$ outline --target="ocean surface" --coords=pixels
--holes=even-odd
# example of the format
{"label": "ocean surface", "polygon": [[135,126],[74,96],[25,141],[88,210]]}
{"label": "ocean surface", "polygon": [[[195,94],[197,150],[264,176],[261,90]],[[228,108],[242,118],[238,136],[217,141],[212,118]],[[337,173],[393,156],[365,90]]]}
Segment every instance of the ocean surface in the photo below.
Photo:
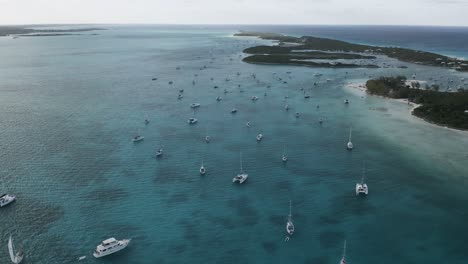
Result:
{"label": "ocean surface", "polygon": [[[468,74],[445,69],[402,63],[409,68],[337,69],[252,65],[241,62],[244,47],[270,42],[248,37],[232,37],[238,29],[330,37],[362,43],[408,47],[468,58],[468,29],[435,27],[241,26],[105,26],[108,30],[73,36],[0,38],[0,191],[17,195],[16,203],[0,209],[0,263],[10,263],[7,247],[8,235],[13,235],[16,247],[25,250],[25,264],[53,264],[76,263],[79,256],[88,256],[81,263],[133,264],[172,263],[338,263],[343,253],[343,242],[347,241],[347,263],[439,263],[464,264],[468,262],[467,238],[468,232],[468,133],[435,126],[411,116],[409,106],[404,103],[367,95],[346,85],[363,82],[371,76],[404,74],[409,78],[415,73],[418,80],[453,80],[461,87]],[[91,255],[97,244],[109,237],[132,239],[128,249],[97,260]],[[290,199],[296,232],[287,243],[285,228]],[[233,184],[232,179],[239,171],[240,151],[249,179],[242,185]],[[356,197],[354,190],[364,171],[369,189],[368,197]],[[346,147],[350,125],[355,149],[347,152]],[[130,141],[137,132],[145,138],[140,144]],[[162,145],[164,156],[156,160],[154,151]],[[198,174],[202,161],[208,171],[204,177]],[[285,165],[280,161],[284,147],[289,159]],[[194,115],[200,121],[190,126],[186,120]],[[194,113],[190,107],[191,102],[202,104]],[[261,132],[265,138],[258,144],[254,137]],[[304,100],[300,87],[312,95]],[[180,89],[184,90],[182,100],[176,100]],[[212,136],[209,145],[203,140],[206,135]],[[286,103],[292,108],[288,113],[283,109]],[[250,101],[251,96],[259,96],[258,102]],[[229,112],[232,108],[238,108],[236,115]],[[145,115],[152,121],[145,126]]]}

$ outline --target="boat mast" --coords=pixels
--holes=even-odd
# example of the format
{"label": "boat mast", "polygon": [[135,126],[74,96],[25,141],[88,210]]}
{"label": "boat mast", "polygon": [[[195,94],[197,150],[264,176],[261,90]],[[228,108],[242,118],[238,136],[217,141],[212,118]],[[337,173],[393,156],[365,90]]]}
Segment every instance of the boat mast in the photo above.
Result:
{"label": "boat mast", "polygon": [[346,239],[344,242],[343,254],[342,258],[345,259],[346,251]]}
{"label": "boat mast", "polygon": [[365,163],[364,161],[363,167],[363,171],[361,181],[361,185],[364,184],[365,173],[366,171],[365,167]]}
{"label": "boat mast", "polygon": [[292,203],[290,199],[289,204],[289,220],[291,220],[292,214]]}
{"label": "boat mast", "polygon": [[351,141],[352,131],[352,127],[350,127],[349,140],[350,143]]}
{"label": "boat mast", "polygon": [[243,173],[242,160],[242,152],[240,152],[240,172]]}

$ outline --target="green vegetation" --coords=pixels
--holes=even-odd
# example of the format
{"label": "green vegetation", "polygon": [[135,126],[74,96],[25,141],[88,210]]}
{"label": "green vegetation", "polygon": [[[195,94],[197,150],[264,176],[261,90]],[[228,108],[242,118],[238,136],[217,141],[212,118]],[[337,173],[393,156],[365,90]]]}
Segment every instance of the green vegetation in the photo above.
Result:
{"label": "green vegetation", "polygon": [[[338,40],[324,38],[320,38],[308,36],[298,37],[285,36],[280,34],[252,32],[241,32],[234,35],[237,36],[253,36],[268,40],[273,40],[278,41],[278,45],[274,46],[258,46],[244,50],[245,53],[254,54],[268,54],[277,53],[290,54],[292,50],[309,50],[358,53],[386,55],[386,56],[397,59],[401,61],[414,63],[418,64],[452,68],[461,71],[468,71],[468,61],[452,58],[434,53],[395,47],[380,47],[356,44]],[[286,45],[288,44],[295,44],[294,46]]]}
{"label": "green vegetation", "polygon": [[368,93],[393,98],[406,98],[411,102],[422,105],[414,109],[413,114],[429,122],[453,128],[468,130],[468,114],[463,111],[468,110],[468,91],[461,90],[458,92],[439,92],[437,86],[433,86],[431,90],[421,90],[416,83],[411,85],[415,88],[405,85],[406,78],[401,76],[396,77],[382,77],[378,79],[368,80],[366,84]]}
{"label": "green vegetation", "polygon": [[333,63],[321,62],[306,61],[304,60],[317,59],[327,59],[324,57],[317,57],[306,55],[295,54],[291,55],[287,54],[264,54],[260,55],[255,55],[249,56],[243,59],[243,61],[248,63],[265,64],[272,64],[291,65],[300,66],[315,67],[338,68],[355,68],[359,67],[374,68],[379,66],[373,65],[364,65],[350,64],[338,62]]}

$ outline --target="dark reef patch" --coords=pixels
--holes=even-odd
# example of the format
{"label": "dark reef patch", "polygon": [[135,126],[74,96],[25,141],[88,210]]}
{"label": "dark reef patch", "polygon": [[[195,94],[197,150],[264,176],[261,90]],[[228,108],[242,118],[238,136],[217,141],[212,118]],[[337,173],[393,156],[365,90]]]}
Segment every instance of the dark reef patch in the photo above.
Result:
{"label": "dark reef patch", "polygon": [[326,249],[335,247],[339,247],[339,244],[343,242],[344,238],[344,234],[343,232],[329,231],[325,231],[320,233],[319,238],[320,244],[322,248],[326,248]]}
{"label": "dark reef patch", "polygon": [[95,190],[88,193],[85,197],[85,199],[102,202],[113,202],[124,199],[125,198],[129,196],[128,192],[120,188],[100,188]]}
{"label": "dark reef patch", "polygon": [[265,251],[271,255],[273,254],[277,251],[277,247],[278,247],[276,243],[275,242],[265,241],[263,243],[262,241],[262,246]]}

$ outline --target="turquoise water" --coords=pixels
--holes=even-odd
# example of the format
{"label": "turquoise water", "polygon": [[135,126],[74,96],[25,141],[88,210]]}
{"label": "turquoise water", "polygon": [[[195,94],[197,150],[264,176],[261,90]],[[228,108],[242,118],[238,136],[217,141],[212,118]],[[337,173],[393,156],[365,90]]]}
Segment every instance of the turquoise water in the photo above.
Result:
{"label": "turquoise water", "polygon": [[[230,28],[176,28],[116,26],[95,36],[84,35],[78,36],[10,39],[0,37],[0,168],[1,190],[18,196],[16,204],[1,209],[0,236],[1,240],[0,263],[9,263],[6,245],[9,234],[13,234],[17,245],[26,251],[25,263],[75,263],[78,256],[87,255],[86,263],[339,263],[343,241],[347,240],[348,263],[466,263],[468,256],[466,246],[468,211],[468,134],[433,126],[410,116],[408,107],[403,103],[363,95],[356,90],[345,87],[347,83],[363,81],[368,76],[417,73],[418,79],[468,77],[464,74],[438,68],[410,65],[408,69],[345,69],[341,70],[249,65],[240,61],[244,47],[267,42],[251,38],[234,38]],[[90,254],[100,241],[111,236],[133,239],[130,246],[118,254],[96,260]],[[369,197],[359,198],[354,195],[354,187],[366,162]],[[284,242],[289,199],[293,201],[293,215],[296,231],[289,242]],[[244,168],[249,174],[249,180],[241,186],[231,184],[231,178],[239,172],[239,154],[242,150]],[[195,114],[200,122],[190,127],[186,121],[193,115],[189,105],[195,102],[202,104]],[[345,150],[349,125],[353,124],[353,152]],[[130,139],[138,130],[146,139],[135,145]],[[284,144],[290,160],[284,166],[280,160]],[[155,149],[164,146],[164,157],[158,161],[154,157]],[[198,170],[203,159],[208,174],[200,178]],[[305,100],[300,90],[301,86],[310,91],[312,98]],[[288,113],[283,110],[285,95],[292,109]],[[259,144],[254,138],[260,131],[265,139]],[[177,100],[178,89],[184,89],[184,99]],[[145,114],[151,119],[150,125],[143,124]],[[320,117],[327,118],[322,127],[317,123]],[[205,144],[205,134],[211,135],[211,143]],[[352,102],[348,107],[342,103],[346,97]],[[249,99],[254,95],[261,97],[256,103]],[[234,115],[229,112],[234,106],[240,111]],[[253,124],[251,128],[244,127],[247,120]],[[302,117],[295,119],[294,112],[300,112]],[[288,80],[286,84],[278,81],[278,77]],[[216,96],[222,96],[224,101],[216,102]]]}

